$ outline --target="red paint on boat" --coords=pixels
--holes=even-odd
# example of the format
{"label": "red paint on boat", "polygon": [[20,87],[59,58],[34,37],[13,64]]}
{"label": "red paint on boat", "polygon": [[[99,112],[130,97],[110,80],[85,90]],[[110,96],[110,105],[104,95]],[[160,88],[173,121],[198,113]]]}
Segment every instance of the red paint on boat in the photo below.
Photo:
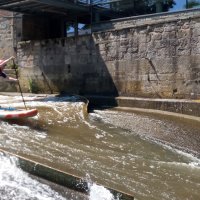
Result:
{"label": "red paint on boat", "polygon": [[0,118],[3,119],[11,119],[24,118],[36,116],[38,112],[37,109],[23,110],[19,110],[15,109],[17,110],[0,110]]}

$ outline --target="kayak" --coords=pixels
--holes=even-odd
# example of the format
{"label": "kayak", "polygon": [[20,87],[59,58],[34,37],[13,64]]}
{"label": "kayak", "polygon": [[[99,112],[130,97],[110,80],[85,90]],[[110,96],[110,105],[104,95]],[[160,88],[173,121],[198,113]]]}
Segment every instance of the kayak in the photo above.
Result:
{"label": "kayak", "polygon": [[29,109],[27,110],[12,108],[11,107],[7,108],[0,107],[0,119],[13,119],[24,118],[36,116],[38,112],[37,109]]}

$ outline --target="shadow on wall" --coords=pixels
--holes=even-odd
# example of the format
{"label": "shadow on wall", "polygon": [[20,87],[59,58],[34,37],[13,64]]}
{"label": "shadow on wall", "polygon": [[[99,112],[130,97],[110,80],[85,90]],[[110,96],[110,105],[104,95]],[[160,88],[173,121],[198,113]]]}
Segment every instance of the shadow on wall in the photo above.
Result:
{"label": "shadow on wall", "polygon": [[[78,38],[71,37],[71,38],[56,39],[52,39],[40,42],[40,52],[38,69],[34,67],[37,72],[37,70],[41,71],[41,77],[46,85],[46,88],[49,88],[49,91],[53,92],[57,91],[60,93],[67,93],[83,95],[99,95],[114,96],[118,96],[118,92],[114,82],[112,78],[111,73],[115,73],[112,70],[112,66],[108,67],[109,63],[105,63],[105,61],[102,56],[103,55],[100,48],[98,44],[96,44],[91,36],[87,35],[88,36],[81,36]],[[111,62],[110,65],[114,65]],[[111,68],[111,71],[107,70]],[[106,50],[104,53],[106,54]]]}
{"label": "shadow on wall", "polygon": [[17,92],[18,90],[18,85],[16,83],[12,82],[5,81],[3,77],[2,79],[0,76],[0,92]]}

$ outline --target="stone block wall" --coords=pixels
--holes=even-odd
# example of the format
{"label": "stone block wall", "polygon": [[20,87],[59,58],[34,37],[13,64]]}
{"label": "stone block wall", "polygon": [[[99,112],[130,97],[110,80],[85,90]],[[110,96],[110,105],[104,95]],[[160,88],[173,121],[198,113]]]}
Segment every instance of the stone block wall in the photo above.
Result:
{"label": "stone block wall", "polygon": [[0,10],[0,58],[5,58],[9,57],[9,56],[14,54],[13,49],[13,27],[12,29],[13,23],[13,17],[12,19],[13,14],[10,12]]}
{"label": "stone block wall", "polygon": [[[13,36],[14,38],[13,27],[13,13],[11,12],[0,10],[0,59],[5,59],[10,57],[11,56],[15,55],[14,46],[14,41]],[[17,90],[17,86],[15,83],[6,81],[5,80],[4,78],[0,77],[0,92],[16,92]],[[12,76],[13,76],[13,75],[10,69],[5,69],[6,73]],[[8,63],[8,65],[12,65],[12,63]],[[9,67],[10,66],[6,67],[9,68]],[[14,75],[15,78],[15,73]]]}
{"label": "stone block wall", "polygon": [[51,39],[39,41],[27,41],[18,43],[18,50],[17,52],[18,64],[20,68],[20,78],[24,91],[30,90],[31,92],[33,86],[39,92],[45,93],[56,92],[65,92],[77,94],[103,94],[107,95],[112,94],[116,94],[116,90],[111,77],[105,64],[102,60],[92,39],[90,36],[80,36],[77,40],[73,37],[69,38],[55,39]]}
{"label": "stone block wall", "polygon": [[200,95],[200,19],[199,9],[182,12],[146,16],[116,20],[95,25],[93,29],[97,31],[91,36],[82,36],[78,38],[63,38],[50,40],[23,42],[18,44],[18,60],[21,67],[21,77],[25,86],[29,81],[29,87],[34,80],[37,85],[38,91],[46,91],[51,88],[54,91],[62,91],[83,94],[96,94],[147,97],[172,98],[198,98]]}

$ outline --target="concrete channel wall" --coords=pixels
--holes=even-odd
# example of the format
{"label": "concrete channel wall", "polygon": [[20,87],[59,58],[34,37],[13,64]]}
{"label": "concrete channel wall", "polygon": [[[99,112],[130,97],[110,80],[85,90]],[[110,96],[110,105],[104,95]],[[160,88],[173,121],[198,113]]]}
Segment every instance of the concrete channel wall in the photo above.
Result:
{"label": "concrete channel wall", "polygon": [[[22,170],[27,172],[31,174],[45,179],[49,181],[53,182],[71,189],[80,192],[87,194],[89,193],[88,183],[81,178],[71,174],[69,174],[63,171],[58,170],[42,164],[34,161],[9,152],[2,149],[0,149],[0,153],[1,152],[6,156],[10,156],[17,157],[19,162],[18,165]],[[112,193],[115,198],[115,199],[124,200],[134,200],[134,197],[129,194],[124,193],[107,187],[108,190]]]}
{"label": "concrete channel wall", "polygon": [[23,83],[24,90],[31,90],[37,92],[63,91],[71,93],[82,94],[144,97],[157,98],[199,98],[200,94],[200,13],[198,8],[193,10],[138,17],[126,18],[94,25],[93,28],[96,32],[91,35],[81,36],[77,38],[63,38],[33,41],[26,41],[18,43],[17,52],[18,63],[20,67],[21,79]]}
{"label": "concrete channel wall", "polygon": [[[87,97],[89,101],[88,107],[89,105],[89,110],[92,110],[94,108],[100,108],[102,109],[116,107],[124,108],[127,111],[136,111],[136,108],[144,110],[141,112],[149,112],[148,110],[151,109],[151,113],[155,113],[159,111],[164,111],[171,112],[171,116],[173,113],[177,113],[182,114],[183,119],[185,114],[186,115],[188,116],[188,119],[193,117],[189,117],[191,116],[200,117],[200,101],[198,100],[174,99],[157,99],[147,98],[125,97],[119,97],[97,96],[87,96]],[[164,116],[167,113],[163,113]],[[155,112],[153,112],[154,109]]]}
{"label": "concrete channel wall", "polygon": [[[21,32],[22,20],[21,16],[18,12],[18,14],[11,12],[3,10],[0,10],[0,59],[6,59],[12,56],[16,56],[16,50],[17,42],[20,41],[21,36]],[[3,92],[14,92],[18,91],[17,83],[5,81],[4,77],[0,77],[0,91]],[[7,75],[15,78],[16,76],[15,70],[11,69],[13,64],[11,60],[7,65],[5,71]]]}
{"label": "concrete channel wall", "polygon": [[[8,58],[13,55],[14,55],[14,48],[13,27],[13,13],[6,11],[0,10],[0,59],[4,59]],[[1,77],[0,78],[0,91],[10,91],[8,92],[16,91],[16,89],[15,84],[12,83],[10,84],[7,82]],[[7,72],[10,74],[10,73],[8,70]],[[14,76],[15,78],[15,75]]]}
{"label": "concrete channel wall", "polygon": [[13,13],[6,11],[4,11],[0,10],[0,59],[6,58],[13,55],[14,52],[13,47]]}

